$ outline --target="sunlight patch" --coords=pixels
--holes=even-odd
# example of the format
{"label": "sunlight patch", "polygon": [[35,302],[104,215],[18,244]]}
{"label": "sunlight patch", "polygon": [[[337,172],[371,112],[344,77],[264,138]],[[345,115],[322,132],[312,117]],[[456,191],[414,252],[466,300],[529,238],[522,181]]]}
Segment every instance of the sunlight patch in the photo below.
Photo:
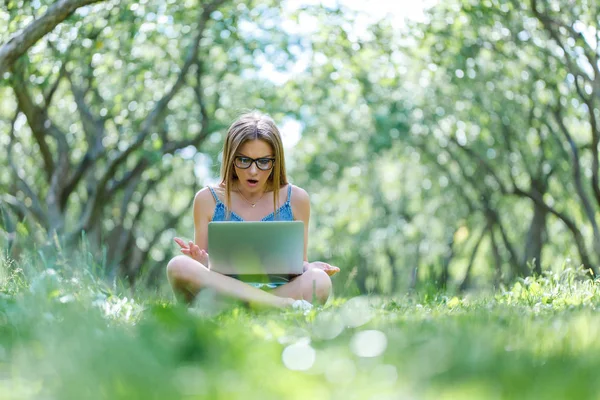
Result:
{"label": "sunlight patch", "polygon": [[367,330],[365,331],[357,332],[351,340],[350,347],[353,353],[360,357],[376,357],[382,354],[385,350],[387,346],[387,338],[385,334],[378,330]]}
{"label": "sunlight patch", "polygon": [[346,326],[351,327],[357,327],[365,324],[373,318],[373,311],[369,303],[369,298],[362,296],[352,298],[342,305],[341,310],[341,315]]}
{"label": "sunlight patch", "polygon": [[313,324],[313,332],[315,336],[321,339],[332,339],[338,336],[344,329],[344,322],[342,318],[336,313],[330,312],[324,312],[317,314]]}
{"label": "sunlight patch", "polygon": [[312,367],[315,361],[316,356],[316,352],[310,345],[308,341],[304,341],[295,343],[288,346],[283,350],[282,357],[283,364],[290,370],[306,371]]}

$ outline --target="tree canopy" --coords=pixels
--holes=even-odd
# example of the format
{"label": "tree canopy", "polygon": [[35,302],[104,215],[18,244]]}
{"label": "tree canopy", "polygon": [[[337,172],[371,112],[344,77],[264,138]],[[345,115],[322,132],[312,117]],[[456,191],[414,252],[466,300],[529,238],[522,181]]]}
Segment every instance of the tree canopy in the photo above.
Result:
{"label": "tree canopy", "polygon": [[343,6],[295,6],[293,2],[191,1],[98,2],[66,0],[54,3],[11,1],[0,8],[0,89],[0,140],[7,151],[0,154],[0,203],[4,241],[15,255],[30,245],[75,245],[84,238],[103,262],[107,276],[156,282],[168,258],[174,254],[173,235],[192,236],[191,202],[197,189],[216,180],[224,131],[241,110],[257,108],[272,115],[283,131],[291,181],[310,192],[313,211],[310,245],[311,258],[325,258],[343,269],[340,285],[359,292],[404,290],[424,282],[466,289],[475,285],[498,284],[572,263],[597,275],[600,258],[600,232],[596,218],[600,202],[598,147],[600,136],[600,18],[596,1],[444,1],[425,11],[425,20],[408,22],[402,29],[389,19],[373,21]]}

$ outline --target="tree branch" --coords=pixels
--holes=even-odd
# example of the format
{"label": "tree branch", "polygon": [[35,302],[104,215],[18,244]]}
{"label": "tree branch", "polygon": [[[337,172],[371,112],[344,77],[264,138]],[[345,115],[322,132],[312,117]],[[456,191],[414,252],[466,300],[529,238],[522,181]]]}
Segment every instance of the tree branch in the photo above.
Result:
{"label": "tree branch", "polygon": [[496,269],[496,273],[495,282],[497,286],[501,283],[502,277],[502,258],[499,250],[498,245],[493,228],[493,224],[491,224],[490,231],[489,229],[493,255],[495,261]]}
{"label": "tree branch", "polygon": [[[598,65],[598,61],[597,52],[591,48],[582,33],[583,32],[578,32],[571,26],[560,21],[553,19],[539,10],[537,0],[532,0],[531,4],[534,15],[539,19],[546,30],[562,49],[570,66],[575,67],[569,60],[567,48],[562,43],[555,27],[562,28],[566,30],[570,35],[570,37],[582,43],[581,49],[582,48],[587,60],[593,71],[595,76],[598,76],[600,73]],[[586,74],[580,73],[576,73],[575,75],[585,76],[589,78]]]}
{"label": "tree branch", "polygon": [[[441,171],[450,181],[451,185],[449,186],[458,188],[461,186],[456,180],[452,174],[449,169],[438,163],[436,156],[428,149],[427,149],[425,144],[420,143],[416,143],[415,146],[421,149],[421,153],[431,161],[434,167]],[[464,190],[458,190],[457,193],[464,201],[468,208],[471,213],[475,213],[478,209],[478,208],[470,198],[466,194]],[[451,156],[452,160],[455,158]],[[451,153],[446,149],[449,154]],[[463,171],[461,167],[461,171]]]}
{"label": "tree branch", "polygon": [[504,194],[506,191],[506,187],[500,179],[497,174],[489,164],[478,154],[472,149],[466,146],[460,145],[457,140],[455,136],[450,136],[450,142],[454,143],[459,149],[465,153],[474,160],[478,167],[482,167],[497,183]]}
{"label": "tree branch", "polygon": [[[131,249],[134,249],[136,236],[135,235],[135,228],[141,219],[143,214],[146,209],[146,205],[144,201],[145,197],[166,177],[173,171],[167,170],[165,171],[161,171],[160,175],[154,179],[150,180],[147,184],[138,203],[139,204],[138,209],[132,221],[131,227],[128,231],[122,233],[127,237],[122,237],[121,242],[126,245],[121,250],[130,249],[130,252],[121,256],[119,262],[123,261],[127,264],[130,264],[132,254]],[[139,270],[139,266],[133,269],[129,267],[123,269],[129,271],[132,276]],[[167,225],[159,231],[159,235],[173,225]],[[191,203],[189,206],[184,208],[183,212],[191,207]],[[192,200],[195,196],[191,196]],[[150,249],[151,245],[147,248]]]}
{"label": "tree branch", "polygon": [[9,205],[14,209],[18,211],[20,214],[25,215],[31,214],[31,211],[20,201],[14,196],[9,194],[4,194],[0,195],[0,200],[5,203]]}
{"label": "tree branch", "polygon": [[200,44],[207,23],[210,18],[210,14],[225,0],[216,0],[205,6],[198,16],[198,24],[197,33],[195,38],[179,74],[174,84],[168,92],[160,99],[141,124],[140,131],[133,143],[126,149],[119,154],[109,163],[105,172],[99,181],[98,188],[88,203],[90,209],[85,212],[81,224],[83,230],[88,228],[92,218],[99,213],[106,195],[107,185],[109,181],[115,174],[118,167],[125,162],[128,158],[136,149],[140,148],[158,121],[162,118],[163,114],[169,103],[183,85],[187,73],[192,65],[197,62]]}
{"label": "tree branch", "polygon": [[594,276],[597,276],[598,269],[592,263],[585,245],[585,241],[582,235],[574,221],[570,219],[567,215],[559,211],[545,203],[539,194],[525,191],[515,186],[513,189],[512,194],[522,197],[526,197],[530,199],[547,212],[553,214],[563,222],[572,233],[584,268],[593,272]]}
{"label": "tree branch", "polygon": [[13,84],[13,90],[17,99],[18,107],[25,115],[38,145],[41,153],[47,180],[50,180],[55,167],[53,158],[50,149],[46,140],[47,132],[45,126],[46,122],[43,120],[41,110],[34,104],[24,83],[21,74],[15,74],[12,80]]}
{"label": "tree branch", "polygon": [[479,236],[471,253],[466,271],[462,281],[459,287],[459,292],[463,292],[469,287],[470,281],[470,275],[480,244],[481,244],[486,233],[489,229],[489,225],[486,226],[481,232]]}
{"label": "tree branch", "polygon": [[[150,242],[148,248],[142,253],[139,264],[136,268],[131,271],[135,273],[139,271],[141,266],[147,262],[148,255],[153,246],[155,246],[158,241],[163,233],[164,232],[171,227],[175,226],[182,217],[188,212],[192,205],[194,196],[190,196],[190,200],[187,205],[179,213],[171,215],[165,222],[165,224],[159,229]],[[156,265],[153,269],[162,265],[162,263]],[[149,273],[152,274],[153,270]]]}
{"label": "tree branch", "polygon": [[585,213],[593,228],[594,240],[594,246],[596,254],[600,254],[600,232],[595,217],[595,213],[584,189],[581,176],[581,171],[579,153],[577,146],[565,125],[559,108],[555,108],[553,111],[553,115],[560,129],[567,141],[571,149],[572,156],[573,174],[574,182],[576,190],[584,208]]}
{"label": "tree branch", "polygon": [[121,189],[126,185],[132,180],[138,177],[151,165],[147,158],[142,158],[136,165],[136,166],[125,174],[122,179],[116,181],[111,181],[107,189],[107,197],[111,198],[115,195],[117,191]]}
{"label": "tree branch", "polygon": [[38,41],[43,37],[50,32],[77,9],[84,6],[101,1],[99,0],[59,0],[50,6],[45,14],[40,18],[32,22],[20,32],[15,35],[0,47],[0,77],[13,66],[14,62]]}
{"label": "tree branch", "polygon": [[10,141],[7,148],[7,152],[9,165],[12,171],[18,187],[31,201],[31,206],[25,208],[37,219],[37,220],[43,227],[47,228],[47,221],[46,214],[43,210],[38,196],[36,195],[20,172],[15,163],[12,151],[15,139],[15,131],[14,126],[20,112],[18,110],[11,122],[11,126],[9,134]]}
{"label": "tree branch", "polygon": [[62,63],[59,72],[58,76],[46,94],[44,94],[44,104],[48,107],[52,100],[55,93],[60,83],[60,82],[65,75],[66,73],[66,61]]}
{"label": "tree branch", "polygon": [[500,219],[498,212],[490,207],[489,206],[488,200],[484,198],[486,210],[490,215],[492,220],[498,227],[504,244],[506,248],[509,253],[511,264],[516,272],[518,276],[526,276],[530,275],[530,272],[525,264],[520,262],[516,252],[513,245],[510,241]]}

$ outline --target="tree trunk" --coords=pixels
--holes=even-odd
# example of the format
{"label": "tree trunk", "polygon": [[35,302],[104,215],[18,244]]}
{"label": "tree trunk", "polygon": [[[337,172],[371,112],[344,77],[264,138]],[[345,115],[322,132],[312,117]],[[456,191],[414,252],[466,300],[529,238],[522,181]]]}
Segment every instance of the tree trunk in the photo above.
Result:
{"label": "tree trunk", "polygon": [[470,284],[470,276],[479,247],[485,236],[485,234],[488,230],[490,226],[486,226],[482,231],[478,239],[477,240],[470,257],[468,265],[463,279],[459,287],[459,291],[463,292],[469,288]]}
{"label": "tree trunk", "polygon": [[541,257],[543,245],[545,241],[546,222],[547,212],[541,207],[533,203],[534,212],[527,235],[524,252],[523,264],[533,261],[533,272],[537,275],[541,275],[542,271],[541,265],[543,261]]}
{"label": "tree trunk", "polygon": [[416,249],[414,261],[414,266],[411,271],[410,281],[409,288],[410,290],[414,290],[417,286],[418,282],[418,274],[421,258],[421,236],[419,233]]}
{"label": "tree trunk", "polygon": [[495,288],[499,288],[502,281],[502,260],[493,228],[493,226],[490,230],[490,237],[492,246],[492,250],[495,263],[495,271],[494,284]]}
{"label": "tree trunk", "polygon": [[453,231],[449,238],[448,243],[448,248],[442,260],[440,278],[438,284],[439,288],[446,290],[449,278],[449,266],[453,258],[455,253],[454,248],[454,236],[456,231]]}

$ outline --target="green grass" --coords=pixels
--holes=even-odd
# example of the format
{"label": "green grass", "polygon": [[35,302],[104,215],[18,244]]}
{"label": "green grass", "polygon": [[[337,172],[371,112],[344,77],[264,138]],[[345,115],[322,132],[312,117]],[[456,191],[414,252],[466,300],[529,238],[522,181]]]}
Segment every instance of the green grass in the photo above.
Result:
{"label": "green grass", "polygon": [[98,267],[81,255],[42,261],[33,253],[17,263],[4,256],[0,261],[0,398],[7,399],[282,399],[495,399],[514,398],[523,399],[598,398],[600,382],[596,377],[600,366],[600,295],[597,283],[580,277],[572,271],[519,281],[509,289],[492,293],[458,297],[432,292],[385,298],[366,297],[338,298],[326,306],[307,313],[287,311],[257,311],[234,305],[220,310],[209,294],[201,296],[193,310],[172,303],[170,298],[147,292],[130,293],[98,278]]}

